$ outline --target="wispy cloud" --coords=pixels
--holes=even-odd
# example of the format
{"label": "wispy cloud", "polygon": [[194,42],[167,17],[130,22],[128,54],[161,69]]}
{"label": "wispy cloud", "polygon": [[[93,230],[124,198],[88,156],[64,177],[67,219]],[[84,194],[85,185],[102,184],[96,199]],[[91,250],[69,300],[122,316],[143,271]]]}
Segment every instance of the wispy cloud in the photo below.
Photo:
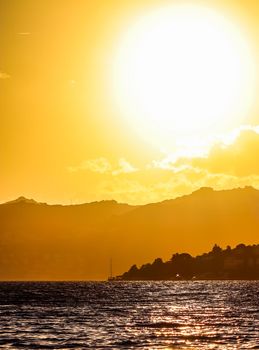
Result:
{"label": "wispy cloud", "polygon": [[[194,166],[203,169],[207,169],[211,173],[220,173],[229,174],[240,177],[255,175],[259,175],[259,165],[258,161],[259,147],[259,130],[255,128],[241,130],[234,142],[227,144],[218,143],[210,151],[207,157],[203,159],[197,158],[188,163]],[[181,160],[185,162],[187,160]],[[181,163],[180,159],[179,163]]]}
{"label": "wispy cloud", "polygon": [[211,187],[217,190],[222,190],[248,186],[259,188],[259,175],[244,176],[242,177],[221,173],[215,174],[203,169],[193,168],[189,167],[188,170],[183,170],[176,173],[171,173],[162,169],[160,175],[147,173],[148,179],[137,175],[133,178],[115,177],[111,180],[111,179],[102,180],[98,185],[98,189],[99,199],[114,199],[120,202],[125,202],[133,204],[145,204],[153,202],[159,202],[165,200],[171,199],[188,194],[202,187]]}
{"label": "wispy cloud", "polygon": [[247,125],[234,130],[230,133],[218,138],[213,146],[205,152],[198,151],[188,152],[183,151],[167,155],[160,159],[156,159],[138,169],[123,157],[114,162],[103,157],[87,160],[77,166],[71,167],[68,170],[75,173],[85,171],[92,172],[91,181],[91,190],[94,194],[94,200],[109,199],[114,199],[120,202],[127,202],[133,204],[143,204],[175,198],[192,192],[202,187],[211,187],[217,190],[230,189],[238,187],[252,186],[259,189],[259,164],[258,160],[259,148],[259,126],[251,126]]}
{"label": "wispy cloud", "polygon": [[115,176],[122,174],[126,174],[136,172],[138,169],[135,167],[124,158],[120,158],[117,163],[118,164],[113,165],[110,161],[103,157],[98,157],[100,158],[86,160],[77,166],[69,166],[68,169],[69,172],[88,171],[95,172],[93,173],[105,174]]}
{"label": "wispy cloud", "polygon": [[0,71],[0,79],[9,79],[11,76],[8,74],[4,72]]}
{"label": "wispy cloud", "polygon": [[26,36],[31,35],[31,32],[18,32],[17,34],[22,36]]}
{"label": "wispy cloud", "polygon": [[97,173],[103,174],[112,171],[112,167],[110,163],[106,158],[102,157],[99,158],[86,160],[84,161],[80,164],[76,166],[69,166],[68,169],[71,172],[75,172],[87,170],[90,171]]}
{"label": "wispy cloud", "polygon": [[112,175],[117,176],[115,175],[131,173],[138,171],[139,170],[135,167],[125,159],[124,158],[120,158],[118,162],[118,168],[112,171]]}
{"label": "wispy cloud", "polygon": [[183,150],[177,151],[171,154],[168,154],[160,160],[154,160],[147,166],[151,168],[170,170],[174,172],[191,167],[206,169],[213,172],[217,172],[216,169],[220,172],[225,172],[229,173],[230,169],[235,170],[239,169],[237,173],[240,175],[241,168],[243,168],[243,173],[250,174],[255,172],[259,174],[259,164],[257,167],[257,157],[255,156],[259,151],[259,125],[252,126],[250,125],[244,125],[229,132],[223,135],[219,135],[209,149],[203,151],[198,149],[191,152]]}

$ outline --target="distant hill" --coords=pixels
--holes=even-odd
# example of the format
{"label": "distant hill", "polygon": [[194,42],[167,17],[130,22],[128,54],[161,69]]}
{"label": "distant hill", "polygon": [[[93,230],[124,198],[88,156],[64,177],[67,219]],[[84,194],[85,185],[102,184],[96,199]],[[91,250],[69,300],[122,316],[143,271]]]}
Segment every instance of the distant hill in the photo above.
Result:
{"label": "distant hill", "polygon": [[153,263],[149,263],[142,265],[139,269],[135,264],[126,272],[121,276],[116,277],[115,280],[203,280],[210,279],[223,280],[227,279],[246,280],[259,280],[259,245],[247,246],[243,244],[239,244],[235,248],[231,249],[228,245],[227,249],[223,249],[217,245],[214,245],[213,249],[209,252],[193,258],[189,253],[174,253],[169,261],[163,262],[161,258],[155,259]]}
{"label": "distant hill", "polygon": [[10,201],[4,204],[9,204],[24,203],[42,204],[43,203],[38,203],[38,202],[32,199],[29,199],[23,196],[18,197],[17,199]]}
{"label": "distant hill", "polygon": [[14,201],[0,205],[0,280],[21,279],[46,279],[51,280],[70,279],[105,279],[108,274],[109,258],[113,256],[114,274],[120,274],[134,263],[140,265],[147,261],[152,261],[158,254],[164,259],[169,257],[172,251],[187,251],[191,254],[199,254],[211,248],[215,242],[224,247],[228,245],[234,246],[242,242],[246,244],[259,244],[259,191],[247,186],[246,188],[223,191],[215,191],[209,188],[203,188],[189,195],[172,200],[140,206],[132,206],[111,201],[106,201],[77,205],[50,205],[21,197]]}

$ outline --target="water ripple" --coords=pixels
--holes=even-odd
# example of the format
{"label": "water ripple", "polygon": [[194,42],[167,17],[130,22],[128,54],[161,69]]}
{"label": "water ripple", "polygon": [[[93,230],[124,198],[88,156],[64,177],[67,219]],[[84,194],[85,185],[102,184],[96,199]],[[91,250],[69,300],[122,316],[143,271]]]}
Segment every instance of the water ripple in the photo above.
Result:
{"label": "water ripple", "polygon": [[119,282],[115,283],[95,282],[44,283],[40,282],[6,282],[0,283],[0,349],[104,349],[220,349],[259,349],[259,282],[235,281],[211,281],[172,282]]}

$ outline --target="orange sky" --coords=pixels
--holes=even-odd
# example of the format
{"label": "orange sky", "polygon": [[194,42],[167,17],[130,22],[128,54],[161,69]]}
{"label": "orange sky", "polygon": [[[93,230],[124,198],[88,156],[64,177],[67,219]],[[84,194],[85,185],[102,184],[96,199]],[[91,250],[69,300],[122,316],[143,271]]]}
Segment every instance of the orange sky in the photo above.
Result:
{"label": "orange sky", "polygon": [[[241,125],[236,125],[235,130],[225,130],[225,134],[208,148],[199,149],[191,155],[179,146],[164,151],[137,132],[119,111],[111,97],[109,75],[121,35],[139,18],[147,13],[169,4],[178,4],[184,1],[148,0],[97,0],[93,1],[77,0],[38,0],[2,0],[0,4],[1,41],[0,72],[0,109],[1,121],[0,136],[1,166],[0,179],[1,183],[0,202],[6,201],[22,195],[50,203],[78,203],[104,199],[115,199],[121,202],[144,203],[171,198],[190,192],[202,186],[211,186],[219,189],[250,185],[259,188],[259,170],[257,159],[259,147],[259,104],[255,98]],[[238,25],[245,35],[253,53],[253,58],[257,68],[259,61],[259,2],[250,0],[211,0],[208,6]],[[208,5],[208,1],[193,1],[187,2],[193,5]]]}

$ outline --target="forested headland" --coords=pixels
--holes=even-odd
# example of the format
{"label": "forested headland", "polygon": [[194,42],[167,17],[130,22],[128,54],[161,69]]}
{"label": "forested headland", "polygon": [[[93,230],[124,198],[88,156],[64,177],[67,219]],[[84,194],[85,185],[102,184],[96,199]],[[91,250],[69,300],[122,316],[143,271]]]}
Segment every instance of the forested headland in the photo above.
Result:
{"label": "forested headland", "polygon": [[153,263],[149,263],[142,265],[139,269],[135,264],[126,272],[122,276],[118,276],[117,279],[128,280],[171,280],[220,279],[224,280],[229,279],[246,280],[259,279],[259,245],[248,245],[240,244],[232,249],[229,245],[225,250],[215,244],[212,250],[207,253],[194,257],[187,253],[174,253],[169,261],[163,262],[161,258],[155,259]]}

